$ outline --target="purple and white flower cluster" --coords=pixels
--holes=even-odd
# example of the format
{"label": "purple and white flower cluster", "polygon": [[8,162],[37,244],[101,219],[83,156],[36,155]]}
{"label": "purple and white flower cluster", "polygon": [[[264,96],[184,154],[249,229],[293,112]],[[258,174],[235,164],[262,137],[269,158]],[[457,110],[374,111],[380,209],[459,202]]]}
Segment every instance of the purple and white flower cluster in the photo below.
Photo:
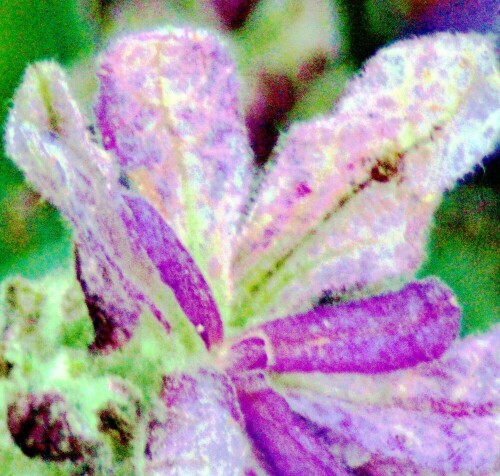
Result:
{"label": "purple and white flower cluster", "polygon": [[[77,252],[77,273],[96,332],[92,351],[107,353],[122,347],[131,337],[142,313],[151,311],[174,336],[182,319],[188,319],[205,345],[189,362],[164,377],[160,408],[150,415],[145,448],[146,474],[207,475],[491,474],[500,470],[498,413],[499,329],[457,341],[461,313],[452,292],[436,279],[412,280],[424,257],[428,229],[442,193],[483,159],[498,144],[500,82],[493,39],[476,34],[439,34],[402,41],[380,51],[350,84],[331,115],[296,125],[283,137],[264,171],[255,166],[239,106],[236,69],[224,45],[209,33],[186,28],[138,33],[115,41],[99,59],[100,90],[94,111],[99,133],[96,137],[71,94],[64,71],[56,63],[44,62],[30,66],[16,95],[6,130],[7,151],[37,190],[72,221]],[[14,434],[24,409],[16,409],[9,425]]]}

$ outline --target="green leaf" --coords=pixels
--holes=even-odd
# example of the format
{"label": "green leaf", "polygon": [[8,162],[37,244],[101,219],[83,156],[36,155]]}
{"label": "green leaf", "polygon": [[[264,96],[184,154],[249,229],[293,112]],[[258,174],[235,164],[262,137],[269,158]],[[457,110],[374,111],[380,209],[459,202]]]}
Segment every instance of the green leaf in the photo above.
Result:
{"label": "green leaf", "polygon": [[500,197],[492,188],[476,185],[466,185],[457,188],[448,194],[436,214],[436,224],[432,232],[429,247],[429,258],[419,272],[419,277],[437,275],[451,286],[458,298],[463,310],[462,335],[484,331],[500,320],[500,291],[499,287],[500,267],[499,251],[500,247]]}
{"label": "green leaf", "polygon": [[[66,64],[93,51],[93,38],[90,24],[85,20],[76,0],[48,0],[44,1],[18,0],[3,0],[0,4],[0,104],[0,119],[2,138],[4,122],[15,89],[27,64],[43,58],[54,58]],[[59,263],[64,262],[69,256],[70,235],[57,213],[45,202],[39,201],[23,182],[22,175],[4,154],[2,144],[0,144],[0,255],[2,259],[0,263],[0,279],[6,275],[19,273],[29,277],[39,276]]]}

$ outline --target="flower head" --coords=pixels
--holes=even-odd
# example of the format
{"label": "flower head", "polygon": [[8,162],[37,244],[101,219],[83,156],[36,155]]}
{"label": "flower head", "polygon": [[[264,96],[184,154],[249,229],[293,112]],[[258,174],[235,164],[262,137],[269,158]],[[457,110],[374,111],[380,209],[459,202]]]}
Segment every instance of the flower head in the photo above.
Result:
{"label": "flower head", "polygon": [[7,150],[29,179],[74,224],[78,275],[95,329],[94,350],[108,352],[121,346],[131,337],[140,315],[149,309],[169,332],[180,333],[186,317],[206,346],[164,378],[160,406],[149,421],[145,451],[147,474],[348,474],[355,469],[368,474],[449,474],[455,472],[489,472],[499,461],[485,448],[485,438],[494,436],[498,401],[485,383],[494,364],[488,361],[498,332],[457,343],[439,360],[458,334],[460,313],[451,291],[435,279],[407,283],[423,260],[427,230],[442,193],[494,148],[498,139],[498,75],[493,41],[479,35],[442,34],[403,41],[380,51],[351,83],[334,111],[328,116],[290,128],[265,171],[255,170],[238,103],[238,87],[234,64],[220,40],[207,33],[183,28],[137,34],[117,41],[100,57],[100,90],[95,113],[100,135],[94,137],[69,90],[64,72],[54,62],[31,65],[16,96],[7,127]]}

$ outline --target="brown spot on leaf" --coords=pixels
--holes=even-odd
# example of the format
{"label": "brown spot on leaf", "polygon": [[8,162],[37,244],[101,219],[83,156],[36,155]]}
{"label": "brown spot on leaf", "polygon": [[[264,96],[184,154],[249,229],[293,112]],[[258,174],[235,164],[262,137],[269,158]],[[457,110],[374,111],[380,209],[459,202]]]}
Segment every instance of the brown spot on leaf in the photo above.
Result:
{"label": "brown spot on leaf", "polygon": [[13,364],[5,359],[4,357],[0,357],[0,378],[4,377],[8,377],[13,367]]}

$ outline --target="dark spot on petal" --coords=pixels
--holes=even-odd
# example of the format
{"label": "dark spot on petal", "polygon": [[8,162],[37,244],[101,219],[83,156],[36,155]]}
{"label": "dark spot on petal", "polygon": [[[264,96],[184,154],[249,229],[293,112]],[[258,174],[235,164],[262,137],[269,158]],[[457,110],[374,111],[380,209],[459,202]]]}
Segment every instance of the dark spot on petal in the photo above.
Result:
{"label": "dark spot on petal", "polygon": [[311,189],[306,182],[301,182],[297,185],[296,190],[296,195],[300,198],[301,198],[310,194],[312,191]]}
{"label": "dark spot on petal", "polygon": [[128,177],[125,173],[126,172],[121,171],[119,177],[119,184],[123,186],[124,188],[129,189],[130,189],[130,181]]}
{"label": "dark spot on petal", "polygon": [[330,305],[338,303],[342,300],[340,295],[330,290],[327,290],[322,293],[316,304],[315,307]]}
{"label": "dark spot on petal", "polygon": [[398,170],[397,165],[389,162],[379,162],[372,168],[370,176],[372,180],[379,182],[384,183],[388,182],[391,178],[397,174]]}

